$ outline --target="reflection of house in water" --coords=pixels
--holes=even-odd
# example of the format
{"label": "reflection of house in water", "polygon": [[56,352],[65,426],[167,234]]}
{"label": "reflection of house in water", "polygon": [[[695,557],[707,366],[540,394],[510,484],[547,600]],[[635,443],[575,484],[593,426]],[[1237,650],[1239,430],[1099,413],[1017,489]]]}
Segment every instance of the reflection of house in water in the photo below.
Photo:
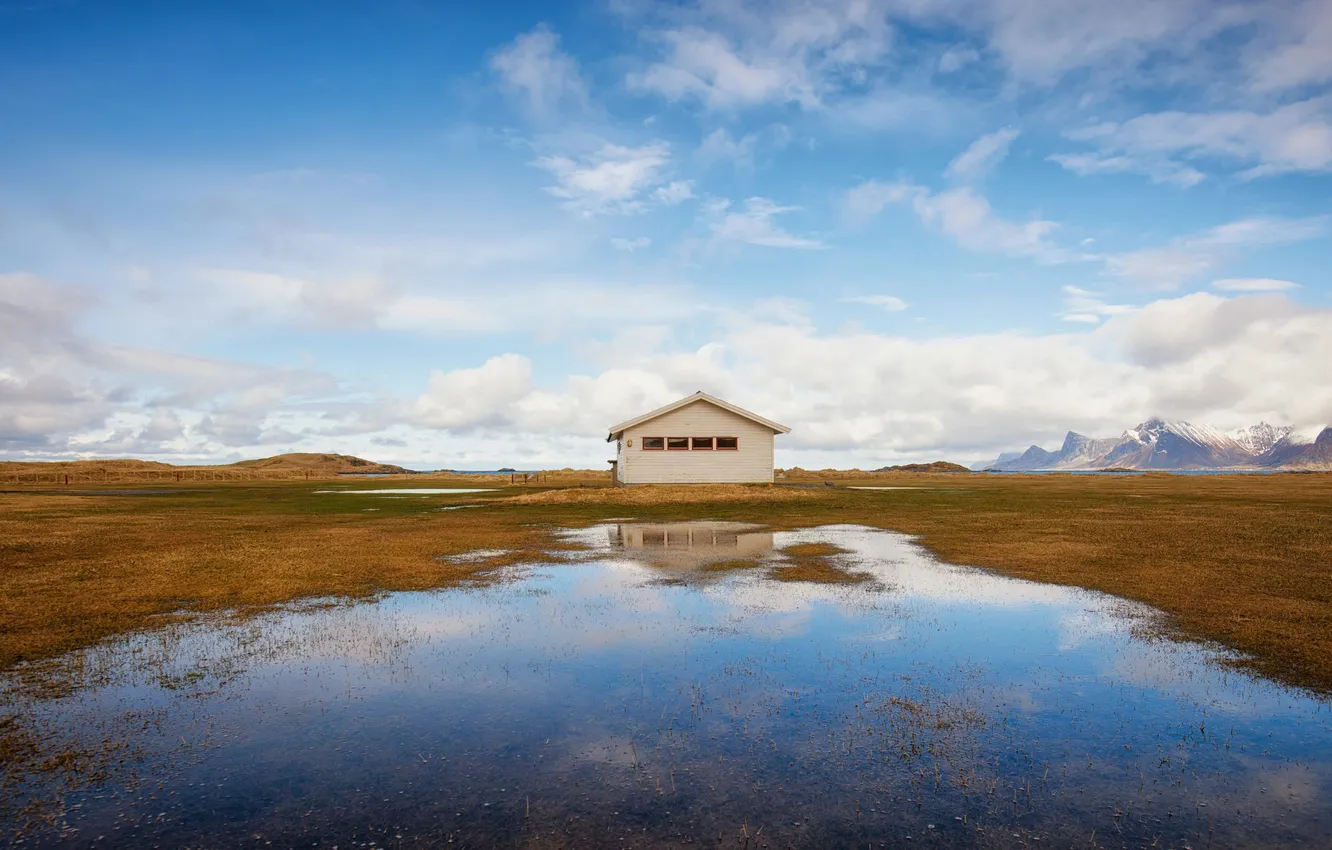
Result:
{"label": "reflection of house in water", "polygon": [[661,566],[701,566],[728,561],[762,558],[773,549],[773,533],[747,523],[717,522],[641,523],[617,525],[608,530],[610,547],[629,558]]}

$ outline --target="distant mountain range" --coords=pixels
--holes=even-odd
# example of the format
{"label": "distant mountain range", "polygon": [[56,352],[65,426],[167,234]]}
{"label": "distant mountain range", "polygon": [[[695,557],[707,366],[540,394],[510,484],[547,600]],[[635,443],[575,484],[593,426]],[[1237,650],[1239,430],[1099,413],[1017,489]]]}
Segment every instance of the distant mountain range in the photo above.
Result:
{"label": "distant mountain range", "polygon": [[1070,431],[1058,451],[1050,451],[1034,445],[1022,452],[1005,453],[993,462],[975,467],[1005,471],[1121,469],[1150,470],[1216,469],[1315,469],[1332,470],[1332,427],[1300,431],[1292,426],[1274,426],[1264,422],[1228,433],[1208,426],[1154,418],[1129,429],[1117,438],[1093,438]]}

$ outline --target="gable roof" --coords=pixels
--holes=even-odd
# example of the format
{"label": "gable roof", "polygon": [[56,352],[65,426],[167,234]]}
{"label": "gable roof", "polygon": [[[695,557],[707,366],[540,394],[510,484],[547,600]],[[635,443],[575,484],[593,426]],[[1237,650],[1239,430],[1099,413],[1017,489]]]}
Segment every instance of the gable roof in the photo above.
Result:
{"label": "gable roof", "polygon": [[696,402],[703,401],[769,428],[776,433],[790,433],[790,428],[765,418],[706,393],[700,391],[677,401],[611,427],[606,441],[613,441],[626,430]]}

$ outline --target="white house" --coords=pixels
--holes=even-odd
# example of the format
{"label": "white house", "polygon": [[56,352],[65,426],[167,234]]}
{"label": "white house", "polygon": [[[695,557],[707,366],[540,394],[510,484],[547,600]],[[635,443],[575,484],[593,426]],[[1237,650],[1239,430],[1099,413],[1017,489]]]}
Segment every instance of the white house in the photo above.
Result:
{"label": "white house", "polygon": [[772,483],[774,471],[774,435],[789,433],[789,428],[702,392],[698,392],[673,403],[613,426],[606,440],[617,443],[617,459],[612,462],[614,480],[617,485],[668,483]]}

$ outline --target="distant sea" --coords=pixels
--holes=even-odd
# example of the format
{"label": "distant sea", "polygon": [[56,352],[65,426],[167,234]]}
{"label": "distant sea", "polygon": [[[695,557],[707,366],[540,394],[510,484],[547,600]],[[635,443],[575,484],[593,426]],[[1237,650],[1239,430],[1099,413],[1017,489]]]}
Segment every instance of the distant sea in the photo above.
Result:
{"label": "distant sea", "polygon": [[508,469],[504,470],[437,470],[443,472],[448,472],[456,474],[473,475],[492,475],[515,474],[529,474],[538,472],[541,470],[527,469],[521,469],[511,470]]}

